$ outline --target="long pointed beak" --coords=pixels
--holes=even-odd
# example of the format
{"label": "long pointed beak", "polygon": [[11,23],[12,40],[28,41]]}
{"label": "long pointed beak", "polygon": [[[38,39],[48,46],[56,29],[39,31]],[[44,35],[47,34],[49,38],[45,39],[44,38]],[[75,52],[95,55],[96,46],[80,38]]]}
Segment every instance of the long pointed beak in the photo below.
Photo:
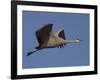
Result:
{"label": "long pointed beak", "polygon": [[80,42],[82,41],[84,40],[80,40]]}

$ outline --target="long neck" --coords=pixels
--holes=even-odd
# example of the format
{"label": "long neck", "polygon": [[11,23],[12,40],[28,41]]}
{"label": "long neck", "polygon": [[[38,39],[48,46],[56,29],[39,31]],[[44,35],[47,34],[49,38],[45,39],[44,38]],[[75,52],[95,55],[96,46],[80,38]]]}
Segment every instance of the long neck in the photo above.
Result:
{"label": "long neck", "polygon": [[75,40],[66,40],[66,43],[77,43],[77,41]]}

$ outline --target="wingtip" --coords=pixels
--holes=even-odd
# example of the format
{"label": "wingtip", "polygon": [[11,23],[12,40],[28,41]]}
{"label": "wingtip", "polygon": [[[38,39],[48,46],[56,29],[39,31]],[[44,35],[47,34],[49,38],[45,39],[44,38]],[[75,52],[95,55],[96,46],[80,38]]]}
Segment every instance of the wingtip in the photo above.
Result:
{"label": "wingtip", "polygon": [[64,28],[61,28],[61,30],[64,30]]}
{"label": "wingtip", "polygon": [[53,24],[52,23],[48,23],[48,24],[45,25],[47,26],[53,26]]}

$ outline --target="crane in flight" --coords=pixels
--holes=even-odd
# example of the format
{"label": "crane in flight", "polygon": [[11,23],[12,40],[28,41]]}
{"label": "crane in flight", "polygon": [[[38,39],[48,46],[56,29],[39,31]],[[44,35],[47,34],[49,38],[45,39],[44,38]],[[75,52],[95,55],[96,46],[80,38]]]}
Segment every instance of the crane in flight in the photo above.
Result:
{"label": "crane in flight", "polygon": [[27,56],[31,55],[31,54],[36,52],[45,48],[55,48],[56,47],[61,48],[65,46],[66,44],[73,43],[78,43],[82,40],[77,39],[73,40],[70,40],[66,39],[64,32],[64,29],[62,29],[55,33],[53,32],[52,31],[53,24],[47,24],[43,26],[43,27],[36,31],[36,37],[39,44],[37,47],[34,48],[37,50],[29,52],[27,55]]}

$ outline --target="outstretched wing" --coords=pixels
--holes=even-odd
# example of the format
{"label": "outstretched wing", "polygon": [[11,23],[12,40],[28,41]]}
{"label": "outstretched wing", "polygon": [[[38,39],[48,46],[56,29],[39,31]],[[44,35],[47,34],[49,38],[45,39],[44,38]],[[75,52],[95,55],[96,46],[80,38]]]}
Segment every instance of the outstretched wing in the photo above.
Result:
{"label": "outstretched wing", "polygon": [[[65,33],[64,34],[64,29],[63,29],[58,32],[58,36],[63,39],[66,40]],[[63,43],[65,44],[61,44],[59,47],[61,48],[65,46],[67,44]]]}
{"label": "outstretched wing", "polygon": [[53,24],[47,24],[41,28],[40,29],[36,31],[36,36],[38,41],[40,45],[42,44],[49,39],[50,33],[51,33]]}
{"label": "outstretched wing", "polygon": [[59,31],[58,36],[64,39],[65,40],[66,40],[65,33],[64,34],[64,29],[63,29]]}

